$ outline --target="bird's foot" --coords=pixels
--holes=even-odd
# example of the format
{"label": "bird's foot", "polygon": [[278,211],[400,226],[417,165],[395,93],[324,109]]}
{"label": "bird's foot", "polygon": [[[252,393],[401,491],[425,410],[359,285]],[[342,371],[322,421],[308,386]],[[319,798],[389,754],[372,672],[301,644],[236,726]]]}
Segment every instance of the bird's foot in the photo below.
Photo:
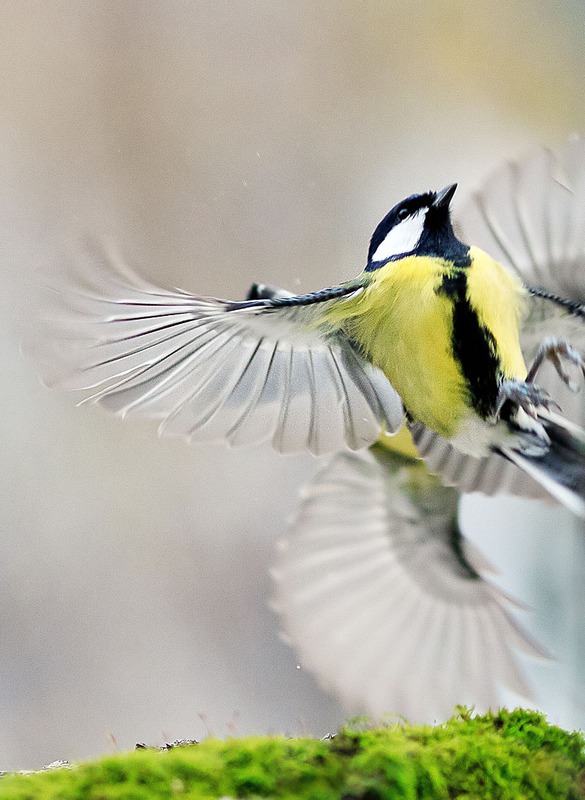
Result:
{"label": "bird's foot", "polygon": [[560,410],[560,408],[556,402],[552,400],[547,392],[530,381],[507,380],[502,382],[499,389],[495,412],[496,419],[500,417],[504,405],[508,402],[522,409],[531,417],[536,417],[538,408],[543,408],[548,409],[553,406]]}
{"label": "bird's foot", "polygon": [[585,378],[585,361],[581,355],[564,339],[546,338],[540,345],[536,356],[528,372],[526,379],[526,383],[532,383],[539,368],[545,360],[550,360],[559,376],[568,387],[573,391],[579,391],[580,387],[566,370],[563,361],[567,361],[578,368]]}

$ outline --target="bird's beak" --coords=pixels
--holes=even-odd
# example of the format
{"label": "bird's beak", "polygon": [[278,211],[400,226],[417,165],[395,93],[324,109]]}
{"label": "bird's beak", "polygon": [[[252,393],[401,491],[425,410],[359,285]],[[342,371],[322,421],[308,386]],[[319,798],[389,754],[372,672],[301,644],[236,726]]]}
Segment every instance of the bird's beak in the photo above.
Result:
{"label": "bird's beak", "polygon": [[452,198],[457,188],[457,183],[449,185],[437,192],[434,200],[431,207],[438,208],[448,208],[450,204]]}

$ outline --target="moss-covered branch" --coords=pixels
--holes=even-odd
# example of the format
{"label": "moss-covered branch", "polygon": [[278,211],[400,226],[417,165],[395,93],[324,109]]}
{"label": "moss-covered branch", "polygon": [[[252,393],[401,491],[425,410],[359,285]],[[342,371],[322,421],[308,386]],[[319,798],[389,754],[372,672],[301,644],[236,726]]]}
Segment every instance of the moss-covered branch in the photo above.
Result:
{"label": "moss-covered branch", "polygon": [[360,800],[435,798],[459,798],[501,800],[585,798],[585,742],[581,734],[568,732],[548,724],[541,714],[519,710],[474,717],[463,708],[447,723],[436,727],[393,724],[374,728],[355,723],[341,730],[337,735],[327,740],[251,737],[222,741],[211,739],[195,745],[175,747],[164,752],[145,750],[112,756],[66,770],[3,777],[0,781],[0,800],[158,800],[162,798],[303,798],[314,800]]}

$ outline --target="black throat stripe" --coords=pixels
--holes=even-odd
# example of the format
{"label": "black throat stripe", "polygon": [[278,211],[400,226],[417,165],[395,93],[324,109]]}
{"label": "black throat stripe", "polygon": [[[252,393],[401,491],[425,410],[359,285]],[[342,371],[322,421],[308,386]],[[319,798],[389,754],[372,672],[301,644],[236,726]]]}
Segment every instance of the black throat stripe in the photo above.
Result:
{"label": "black throat stripe", "polygon": [[499,387],[500,363],[496,353],[496,344],[491,331],[481,325],[476,314],[467,297],[467,275],[465,269],[456,269],[445,276],[437,292],[448,296],[453,304],[452,352],[460,364],[467,386],[473,407],[480,417],[487,418],[493,413],[497,402]]}

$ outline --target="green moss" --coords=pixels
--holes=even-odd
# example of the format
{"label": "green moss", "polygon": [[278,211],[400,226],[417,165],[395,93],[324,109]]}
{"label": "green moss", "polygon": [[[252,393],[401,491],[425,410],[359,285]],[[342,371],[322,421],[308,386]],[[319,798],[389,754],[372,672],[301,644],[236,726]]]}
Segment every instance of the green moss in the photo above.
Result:
{"label": "green moss", "polygon": [[463,707],[449,722],[439,726],[413,726],[394,723],[370,729],[363,720],[347,726],[329,740],[252,737],[223,741],[209,739],[200,744],[174,748],[165,752],[143,750],[105,758],[69,769],[26,775],[11,775],[0,779],[0,800],[164,800],[230,798],[309,798],[313,800],[416,800],[423,798],[442,800],[480,800],[484,798],[503,800],[552,800],[585,798],[585,741],[579,733],[570,733],[549,724],[540,713],[518,710],[475,717]]}

